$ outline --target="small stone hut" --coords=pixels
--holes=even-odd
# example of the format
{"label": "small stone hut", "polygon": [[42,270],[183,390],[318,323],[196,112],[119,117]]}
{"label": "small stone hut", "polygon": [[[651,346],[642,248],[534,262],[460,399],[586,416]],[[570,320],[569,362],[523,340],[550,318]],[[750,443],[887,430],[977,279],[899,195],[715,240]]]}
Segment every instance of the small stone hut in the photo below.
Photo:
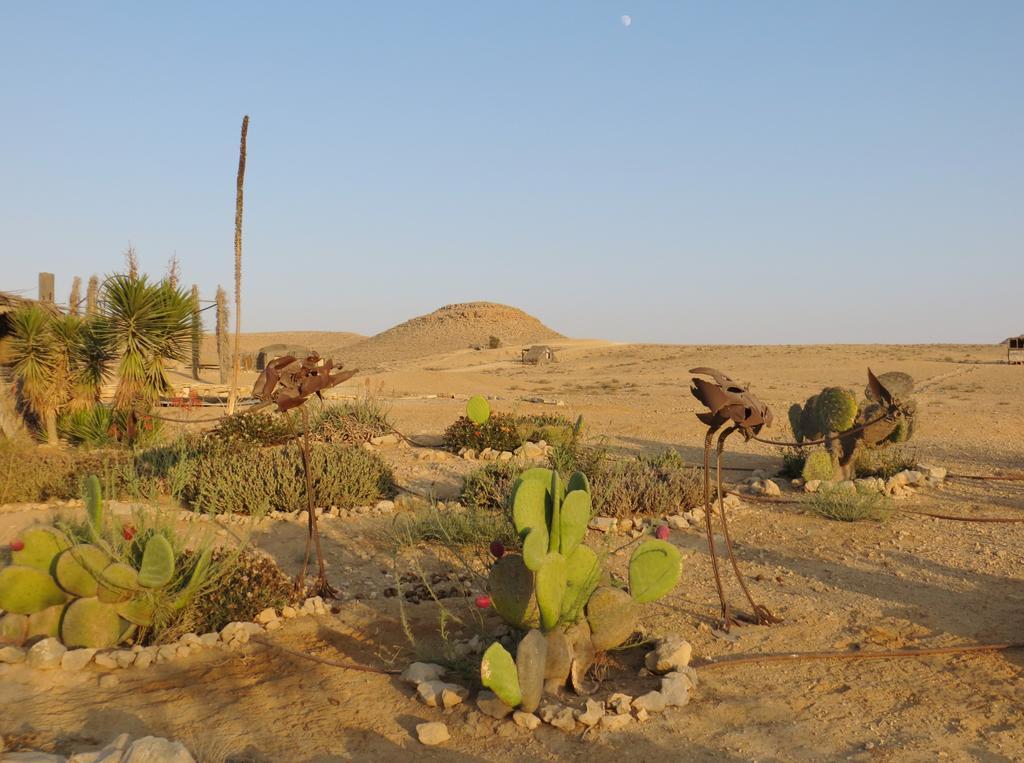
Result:
{"label": "small stone hut", "polygon": [[521,351],[522,357],[522,362],[525,364],[539,365],[558,361],[555,352],[550,346],[544,345],[535,345]]}
{"label": "small stone hut", "polygon": [[287,355],[292,355],[298,358],[305,358],[311,354],[310,348],[294,344],[280,343],[263,346],[256,354],[255,365],[255,371],[263,371],[268,363],[276,358]]}

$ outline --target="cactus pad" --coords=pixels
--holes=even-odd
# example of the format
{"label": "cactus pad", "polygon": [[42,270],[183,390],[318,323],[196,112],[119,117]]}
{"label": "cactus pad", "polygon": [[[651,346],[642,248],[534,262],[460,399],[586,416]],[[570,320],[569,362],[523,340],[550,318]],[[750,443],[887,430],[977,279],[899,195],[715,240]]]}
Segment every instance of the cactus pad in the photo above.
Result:
{"label": "cactus pad", "polygon": [[818,449],[807,454],[801,475],[805,482],[815,480],[830,481],[835,478],[835,464],[832,455],[825,450]]}
{"label": "cactus pad", "polygon": [[854,393],[839,387],[830,387],[823,390],[817,397],[815,405],[815,411],[818,422],[823,432],[844,432],[852,428],[856,419],[858,408],[857,399]]}
{"label": "cactus pad", "polygon": [[591,640],[595,649],[600,651],[614,648],[624,643],[635,630],[637,622],[637,604],[630,595],[620,589],[609,587],[599,587],[594,591],[587,604],[586,610],[587,620],[591,630]]}
{"label": "cactus pad", "polygon": [[566,559],[560,554],[552,552],[547,554],[535,575],[536,597],[540,613],[541,626],[546,632],[552,629],[558,624],[561,614],[562,603],[566,590]]}
{"label": "cactus pad", "polygon": [[678,581],[681,573],[681,556],[677,548],[668,542],[660,540],[651,540],[642,544],[634,551],[629,564],[629,587],[631,596],[638,602],[645,603],[652,602],[672,590]]}
{"label": "cactus pad", "polygon": [[63,551],[71,545],[66,536],[57,529],[49,527],[33,527],[23,532],[21,538],[25,547],[19,551],[12,552],[12,564],[32,567],[48,573],[52,572],[54,559]]}
{"label": "cactus pad", "polygon": [[560,553],[568,557],[582,541],[586,534],[588,524],[591,517],[591,499],[590,494],[582,490],[573,490],[566,495],[560,509]]}
{"label": "cactus pad", "polygon": [[526,565],[530,570],[535,571],[539,569],[545,558],[548,552],[549,541],[548,534],[546,527],[542,525],[531,529],[528,531],[523,543],[523,559]]}
{"label": "cactus pad", "polygon": [[527,628],[536,627],[539,623],[539,611],[534,589],[533,575],[524,562],[521,556],[514,554],[507,554],[494,562],[489,575],[489,588],[494,608],[506,622],[518,628]]}
{"label": "cactus pad", "polygon": [[566,486],[567,493],[577,490],[581,490],[587,493],[590,493],[590,484],[586,475],[582,471],[577,471],[572,474]]}
{"label": "cactus pad", "polygon": [[139,585],[146,588],[158,588],[167,584],[173,578],[175,567],[173,548],[165,536],[158,534],[150,538],[146,543],[138,576]]}
{"label": "cactus pad", "polygon": [[495,642],[484,653],[480,670],[482,684],[493,691],[505,704],[511,707],[517,707],[522,702],[522,695],[519,683],[516,665],[508,651],[500,643]]}
{"label": "cactus pad", "polygon": [[103,569],[99,577],[97,596],[103,603],[119,603],[131,599],[138,588],[138,573],[129,565],[122,563],[112,563]]}
{"label": "cactus pad", "polygon": [[0,646],[5,646],[10,645],[17,646],[21,646],[27,638],[27,633],[29,617],[28,615],[9,612],[0,617]]}
{"label": "cactus pad", "polygon": [[39,637],[59,637],[59,627],[65,606],[61,603],[47,608],[28,616],[28,627],[26,635],[26,641]]}
{"label": "cactus pad", "polygon": [[490,416],[490,405],[483,396],[477,395],[470,398],[467,403],[466,411],[467,418],[472,422],[478,425],[486,423]]}
{"label": "cactus pad", "polygon": [[557,472],[553,470],[550,486],[551,504],[551,510],[548,523],[549,537],[549,552],[559,552],[561,545],[561,507],[564,497],[564,486]]}
{"label": "cactus pad", "polygon": [[118,615],[126,621],[135,625],[147,627],[152,625],[154,620],[154,607],[151,601],[145,598],[140,597],[113,605]]}
{"label": "cactus pad", "polygon": [[588,547],[581,544],[567,557],[566,570],[566,591],[563,597],[561,619],[563,623],[573,623],[577,621],[586,603],[594,590],[599,585],[602,569],[596,554]]}
{"label": "cactus pad", "polygon": [[33,567],[18,565],[10,565],[0,570],[0,608],[9,613],[29,615],[55,605],[62,604],[66,598],[64,593],[57,585],[49,574]]}
{"label": "cactus pad", "polygon": [[545,536],[548,523],[549,510],[548,489],[540,480],[531,479],[522,481],[515,492],[512,507],[513,520],[518,534],[524,538],[530,529],[537,528],[545,528]]}
{"label": "cactus pad", "polygon": [[109,558],[99,547],[89,544],[77,544],[63,551],[57,558],[54,570],[54,577],[62,589],[77,597],[91,597],[96,595],[100,572],[109,565]]}
{"label": "cactus pad", "polygon": [[93,597],[75,599],[66,607],[60,626],[61,639],[64,645],[69,648],[85,647],[102,649],[112,647],[120,642],[125,631],[125,623],[119,616],[114,605],[104,603]]}
{"label": "cactus pad", "polygon": [[547,654],[547,641],[545,637],[539,630],[531,629],[527,635],[521,640],[517,648],[515,664],[521,693],[521,709],[525,712],[534,712],[538,706],[542,695],[545,675]]}

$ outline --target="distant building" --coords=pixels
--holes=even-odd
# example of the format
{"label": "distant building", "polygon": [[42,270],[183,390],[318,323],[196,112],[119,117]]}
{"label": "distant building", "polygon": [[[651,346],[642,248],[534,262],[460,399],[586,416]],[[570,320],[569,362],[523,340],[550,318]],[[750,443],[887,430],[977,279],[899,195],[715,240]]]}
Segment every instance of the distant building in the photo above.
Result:
{"label": "distant building", "polygon": [[534,345],[527,349],[523,349],[521,352],[523,363],[536,365],[557,362],[557,358],[554,351],[550,346],[544,345]]}
{"label": "distant building", "polygon": [[263,371],[268,363],[276,358],[288,355],[303,359],[309,356],[312,352],[309,348],[293,344],[277,343],[262,347],[257,353],[255,359],[255,371]]}
{"label": "distant building", "polygon": [[1024,364],[1024,335],[1016,337],[1012,337],[1007,340],[1008,350],[1008,364]]}

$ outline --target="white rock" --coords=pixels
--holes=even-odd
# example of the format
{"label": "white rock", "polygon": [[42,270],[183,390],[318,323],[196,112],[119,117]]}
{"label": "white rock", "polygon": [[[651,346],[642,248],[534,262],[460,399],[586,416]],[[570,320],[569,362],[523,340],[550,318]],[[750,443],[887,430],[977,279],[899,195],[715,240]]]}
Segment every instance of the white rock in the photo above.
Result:
{"label": "white rock", "polygon": [[278,620],[278,614],[274,608],[266,608],[259,612],[254,619],[256,623],[265,625]]}
{"label": "white rock", "polygon": [[144,669],[150,666],[153,662],[155,658],[155,654],[152,652],[147,650],[137,654],[134,665],[137,668]]}
{"label": "white rock", "polygon": [[130,666],[135,662],[136,654],[129,650],[123,649],[114,652],[114,658],[118,667],[121,668],[125,668]]}
{"label": "white rock", "polygon": [[662,679],[660,693],[664,698],[666,706],[671,707],[682,707],[689,703],[690,680],[680,674],[675,674],[679,677],[674,676],[670,678],[666,677]]}
{"label": "white rock", "polygon": [[369,442],[373,445],[380,446],[393,446],[398,444],[399,440],[398,436],[395,434],[388,434],[370,438]]}
{"label": "white rock", "polygon": [[804,491],[808,493],[813,493],[817,492],[820,488],[822,481],[817,479],[813,479],[807,481],[804,485]]}
{"label": "white rock", "polygon": [[290,606],[286,606],[282,608],[281,614],[283,618],[287,619],[291,619],[297,617],[298,613],[296,609]]}
{"label": "white rock", "polygon": [[96,649],[73,649],[65,652],[61,659],[61,668],[66,671],[73,672],[77,672],[81,670],[91,662],[97,651]]}
{"label": "white rock", "polygon": [[636,711],[636,716],[637,721],[641,723],[645,722],[649,719],[650,715],[646,709],[642,707]]}
{"label": "white rock", "polygon": [[220,635],[216,632],[209,632],[199,636],[199,641],[203,646],[208,648],[215,647],[220,640]]}
{"label": "white rock", "polygon": [[679,636],[674,635],[658,641],[656,647],[645,656],[645,666],[652,672],[662,674],[683,668],[689,665],[692,654],[692,648],[690,644]]}
{"label": "white rock", "polygon": [[428,722],[426,723],[417,724],[416,729],[418,739],[422,744],[430,746],[438,745],[450,739],[450,735],[446,725],[442,722]]}
{"label": "white rock", "polygon": [[0,664],[16,664],[24,662],[25,658],[25,651],[19,647],[11,646],[0,647]]}
{"label": "white rock", "polygon": [[622,729],[633,721],[633,716],[626,714],[607,715],[603,716],[600,723],[602,727],[612,731],[616,731]]}
{"label": "white rock", "polygon": [[553,716],[549,722],[553,726],[568,732],[574,731],[576,726],[576,720],[574,712],[572,708],[566,707]]}
{"label": "white rock", "polygon": [[689,682],[691,689],[697,689],[699,682],[697,671],[692,666],[688,666],[679,670],[668,673],[662,678],[681,678],[686,680]]}
{"label": "white rock", "polygon": [[151,736],[147,736],[133,742],[124,755],[122,763],[195,763],[194,758],[180,742],[175,742],[165,739]]}
{"label": "white rock", "polygon": [[762,495],[769,497],[776,497],[781,495],[781,490],[779,485],[773,480],[768,479],[763,481],[763,490]]}
{"label": "white rock", "polygon": [[421,700],[429,707],[442,707],[446,709],[457,705],[464,701],[469,695],[469,690],[461,686],[437,680],[420,682],[417,686],[417,692]]}
{"label": "white rock", "polygon": [[282,622],[279,620],[275,620],[266,624],[266,632],[272,632],[277,630],[282,627]]}
{"label": "white rock", "polygon": [[926,476],[929,480],[939,482],[945,481],[948,474],[947,468],[923,464],[918,464],[917,470]]}
{"label": "white rock", "polygon": [[513,720],[516,725],[531,730],[535,729],[541,724],[541,720],[534,714],[521,711],[515,711],[513,714]]}
{"label": "white rock", "polygon": [[110,670],[116,669],[118,666],[117,662],[113,653],[109,651],[95,653],[94,661],[96,665],[102,668]]}
{"label": "white rock", "polygon": [[28,666],[38,669],[55,669],[60,667],[63,656],[67,650],[57,639],[52,637],[41,640],[31,647],[26,654],[25,661]]}
{"label": "white rock", "polygon": [[612,532],[615,530],[617,523],[615,519],[611,517],[598,516],[591,519],[588,526],[592,529],[605,533]]}
{"label": "white rock", "polygon": [[446,668],[438,664],[419,662],[415,662],[410,664],[400,676],[400,679],[413,686],[417,686],[421,683],[429,681],[436,681],[443,677],[446,672]]}
{"label": "white rock", "polygon": [[633,700],[633,707],[638,710],[642,709],[650,713],[658,713],[663,712],[666,706],[666,699],[659,691],[651,691]]}
{"label": "white rock", "polygon": [[98,684],[101,689],[110,689],[115,687],[120,684],[120,679],[114,674],[108,673],[100,676]]}
{"label": "white rock", "polygon": [[490,691],[486,690],[482,690],[477,694],[476,702],[478,709],[487,716],[498,719],[503,719],[513,712],[513,708],[504,703],[497,695]]}
{"label": "white rock", "polygon": [[670,527],[674,529],[681,530],[688,529],[689,525],[689,522],[685,516],[681,515],[672,515],[667,518],[667,521]]}
{"label": "white rock", "polygon": [[581,711],[576,711],[575,716],[576,720],[585,725],[591,727],[597,724],[605,714],[605,712],[603,704],[592,699],[586,700],[585,710]]}
{"label": "white rock", "polygon": [[621,715],[628,714],[630,711],[632,700],[631,696],[621,693],[614,693],[606,701],[606,707],[616,714]]}

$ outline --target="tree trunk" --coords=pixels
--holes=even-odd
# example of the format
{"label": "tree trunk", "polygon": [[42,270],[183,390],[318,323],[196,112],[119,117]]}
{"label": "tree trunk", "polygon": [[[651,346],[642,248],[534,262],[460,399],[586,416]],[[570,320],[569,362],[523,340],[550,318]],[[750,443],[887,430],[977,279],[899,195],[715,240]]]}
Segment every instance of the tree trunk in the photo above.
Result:
{"label": "tree trunk", "polygon": [[228,415],[233,414],[236,402],[240,360],[241,287],[242,267],[242,234],[244,177],[246,164],[246,147],[249,118],[247,114],[242,121],[239,155],[239,162],[236,183],[235,249],[235,312],[234,343],[232,363],[232,376],[228,399],[227,410]]}
{"label": "tree trunk", "polygon": [[199,373],[202,333],[202,326],[199,302],[199,291],[197,285],[193,285],[191,292],[192,313],[191,332],[191,365],[192,379],[199,381]]}
{"label": "tree trunk", "polygon": [[57,427],[57,412],[54,410],[50,410],[45,413],[44,417],[47,439],[47,443],[52,446],[59,445],[59,437]]}

